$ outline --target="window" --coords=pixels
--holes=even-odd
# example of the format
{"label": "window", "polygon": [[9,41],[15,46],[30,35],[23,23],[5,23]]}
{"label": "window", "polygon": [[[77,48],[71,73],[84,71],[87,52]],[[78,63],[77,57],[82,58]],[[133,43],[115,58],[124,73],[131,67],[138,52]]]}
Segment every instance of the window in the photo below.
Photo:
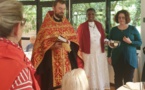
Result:
{"label": "window", "polygon": [[42,20],[43,18],[42,22],[43,21],[47,13],[47,12],[52,10],[52,7],[43,7],[42,10]]}
{"label": "window", "polygon": [[139,31],[140,33],[141,31],[141,27],[140,29],[141,25],[141,21],[140,23],[141,19],[141,11],[140,7],[141,9],[140,3],[141,5],[141,0],[125,0],[121,1],[115,1],[111,2],[111,27],[116,26],[114,25],[118,25],[113,21],[114,16],[118,11],[123,9],[127,10],[130,14],[131,20],[130,24],[136,26],[136,27]]}
{"label": "window", "polygon": [[[23,14],[24,18],[28,19],[26,21],[25,27],[24,25],[22,37],[27,38],[31,37],[32,36],[36,36],[36,5],[25,5],[24,8],[24,16]],[[22,40],[22,46],[25,51],[26,46],[31,42],[28,40]]]}
{"label": "window", "polygon": [[54,0],[39,0],[42,1],[56,1]]}
{"label": "window", "polygon": [[96,12],[96,20],[100,21],[103,25],[105,28],[105,10],[106,12],[105,7],[105,2],[99,2],[95,3],[89,3],[77,4],[73,4],[72,8],[73,6],[72,11],[72,21],[74,28],[77,28],[79,25],[87,20],[86,14],[86,10],[89,8],[94,8]]}
{"label": "window", "polygon": [[36,1],[34,0],[17,0],[20,1]]}

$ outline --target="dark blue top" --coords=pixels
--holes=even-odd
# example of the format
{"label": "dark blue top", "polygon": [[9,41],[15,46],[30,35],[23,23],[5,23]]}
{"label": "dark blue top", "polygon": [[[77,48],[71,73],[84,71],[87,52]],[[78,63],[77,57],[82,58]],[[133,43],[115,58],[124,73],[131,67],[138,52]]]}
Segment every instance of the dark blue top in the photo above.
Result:
{"label": "dark blue top", "polygon": [[[137,29],[133,26],[129,25],[127,29],[123,30],[120,30],[117,26],[112,28],[110,32],[110,36],[109,34],[110,38],[108,39],[113,40],[117,40],[121,42],[120,46],[116,47],[118,48],[110,49],[112,48],[108,47],[108,57],[111,57],[112,61],[112,65],[115,65],[118,61],[120,56],[124,58],[125,61],[135,68],[137,67],[138,61],[137,63],[138,59],[137,58],[136,47],[140,47],[142,43],[140,35]],[[127,44],[127,43],[123,41],[123,38],[124,36],[129,37],[132,42],[131,44]]]}
{"label": "dark blue top", "polygon": [[29,43],[31,44],[28,44],[26,48],[26,52],[32,51],[33,47],[33,44]]}

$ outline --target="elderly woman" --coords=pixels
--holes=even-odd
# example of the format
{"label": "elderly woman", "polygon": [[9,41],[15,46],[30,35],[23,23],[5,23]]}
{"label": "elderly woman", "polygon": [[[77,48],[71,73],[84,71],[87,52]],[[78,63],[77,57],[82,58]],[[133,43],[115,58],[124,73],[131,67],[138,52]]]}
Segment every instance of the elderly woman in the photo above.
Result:
{"label": "elderly woman", "polygon": [[1,71],[0,78],[0,90],[23,90],[40,90],[38,85],[34,77],[34,71],[35,71],[33,67],[29,61],[25,56],[24,53],[18,43],[21,38],[22,32],[23,26],[24,28],[25,22],[26,21],[23,17],[22,9],[22,5],[20,2],[13,0],[1,0],[0,3],[0,73]]}
{"label": "elderly woman", "polygon": [[89,87],[88,80],[86,74],[84,70],[80,68],[76,69],[74,69],[71,71],[65,74],[62,80],[62,89],[60,90],[90,90]]}
{"label": "elderly woman", "polygon": [[121,86],[123,85],[123,80],[124,82],[125,83],[133,80],[133,76],[135,68],[137,68],[138,60],[137,61],[136,47],[142,46],[141,45],[142,43],[140,35],[138,31],[135,27],[128,24],[130,21],[130,17],[128,11],[124,10],[120,10],[122,11],[118,11],[114,18],[115,22],[118,23],[119,23],[119,25],[112,28],[109,37],[110,35],[110,40],[116,40],[121,42],[120,46],[116,47],[118,48],[111,49],[113,48],[108,48],[108,61],[111,65],[112,64],[115,74],[115,87],[116,89]]}

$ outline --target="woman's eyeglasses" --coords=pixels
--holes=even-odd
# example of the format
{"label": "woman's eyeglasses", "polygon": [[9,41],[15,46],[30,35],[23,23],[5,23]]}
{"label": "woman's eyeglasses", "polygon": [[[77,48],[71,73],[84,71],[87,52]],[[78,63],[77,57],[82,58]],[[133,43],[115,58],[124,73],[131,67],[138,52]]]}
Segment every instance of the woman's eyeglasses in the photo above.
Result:
{"label": "woman's eyeglasses", "polygon": [[26,22],[26,19],[24,17],[21,22],[21,25],[24,26]]}
{"label": "woman's eyeglasses", "polygon": [[118,19],[125,19],[125,17],[118,17]]}

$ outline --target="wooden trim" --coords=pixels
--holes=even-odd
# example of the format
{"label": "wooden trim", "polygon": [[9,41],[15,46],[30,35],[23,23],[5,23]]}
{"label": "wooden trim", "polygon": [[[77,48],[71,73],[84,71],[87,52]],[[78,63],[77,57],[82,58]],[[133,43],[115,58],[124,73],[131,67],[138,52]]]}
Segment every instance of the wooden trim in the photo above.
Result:
{"label": "wooden trim", "polygon": [[110,87],[111,86],[115,87],[115,84],[114,83],[110,83]]}
{"label": "wooden trim", "polygon": [[30,37],[22,37],[21,40],[30,40]]}

